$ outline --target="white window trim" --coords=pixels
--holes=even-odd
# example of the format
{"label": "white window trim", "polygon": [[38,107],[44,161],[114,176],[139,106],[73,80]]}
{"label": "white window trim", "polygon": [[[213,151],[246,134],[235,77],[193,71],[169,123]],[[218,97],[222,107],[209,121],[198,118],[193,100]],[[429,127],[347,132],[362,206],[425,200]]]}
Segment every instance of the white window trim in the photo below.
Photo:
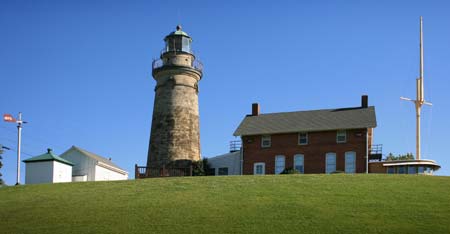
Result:
{"label": "white window trim", "polygon": [[[298,135],[298,145],[308,145],[309,143],[309,136],[308,132],[299,132]],[[301,143],[300,140],[300,135],[302,134],[306,134],[306,143]]]}
{"label": "white window trim", "polygon": [[[256,175],[265,175],[265,163],[263,162],[256,162],[258,163],[254,163],[254,167],[253,170],[254,168],[253,174]],[[261,165],[263,170],[262,169],[262,174],[257,174],[256,171],[256,167],[258,166]]]}
{"label": "white window trim", "polygon": [[[271,147],[271,135],[262,135],[261,138],[261,147],[263,148],[267,148]],[[267,138],[268,136],[269,141],[269,145],[265,145],[263,144],[265,136]]]}
{"label": "white window trim", "polygon": [[[283,155],[276,155],[275,158],[275,164],[274,162],[275,168],[274,169],[275,174],[279,174],[285,170],[286,168],[286,157]],[[277,158],[283,158],[283,170],[282,170],[277,173]]]}
{"label": "white window trim", "polygon": [[[345,130],[337,130],[336,133],[336,143],[346,143],[347,141],[347,131]],[[339,133],[341,133],[344,132],[345,140],[343,141],[339,141]]]}
{"label": "white window trim", "polygon": [[298,173],[304,174],[305,169],[305,165],[304,154],[295,154],[293,158],[294,158],[294,163],[293,161],[294,168],[295,170],[296,164],[296,157],[301,157],[302,159],[303,172],[298,171],[300,172]]}

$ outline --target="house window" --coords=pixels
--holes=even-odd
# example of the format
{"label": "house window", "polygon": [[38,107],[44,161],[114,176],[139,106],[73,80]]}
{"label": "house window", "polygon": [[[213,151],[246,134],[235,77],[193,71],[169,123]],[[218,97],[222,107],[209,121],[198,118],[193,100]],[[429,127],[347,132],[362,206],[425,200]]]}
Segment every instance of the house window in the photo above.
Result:
{"label": "house window", "polygon": [[387,167],[387,174],[395,174],[395,167]]}
{"label": "house window", "polygon": [[284,171],[285,167],[285,156],[281,155],[279,155],[275,157],[275,174],[279,174]]}
{"label": "house window", "polygon": [[354,152],[345,152],[345,173],[355,173],[356,171],[356,153]]}
{"label": "house window", "polygon": [[271,145],[271,136],[269,135],[263,135],[261,138],[261,147],[266,148],[266,147],[270,147]]}
{"label": "house window", "polygon": [[417,174],[417,171],[416,166],[408,166],[408,174]]}
{"label": "house window", "polygon": [[261,163],[262,162],[258,163],[255,163],[254,166],[254,175],[264,175],[265,173],[265,163]]}
{"label": "house window", "polygon": [[306,132],[302,132],[304,133],[299,133],[298,136],[298,144],[301,145],[307,145],[308,143],[308,133]]}
{"label": "house window", "polygon": [[226,167],[222,168],[219,168],[218,171],[218,175],[228,175],[228,168]]}
{"label": "house window", "polygon": [[336,154],[334,153],[327,153],[326,156],[326,173],[328,174],[336,171]]}
{"label": "house window", "polygon": [[336,142],[339,143],[345,143],[346,141],[346,137],[347,135],[345,130],[338,130],[337,133],[336,138]]}
{"label": "house window", "polygon": [[304,155],[300,154],[296,154],[295,156],[294,154],[294,169],[301,173],[304,173]]}
{"label": "house window", "polygon": [[405,166],[399,166],[398,169],[398,174],[406,174],[406,170]]}

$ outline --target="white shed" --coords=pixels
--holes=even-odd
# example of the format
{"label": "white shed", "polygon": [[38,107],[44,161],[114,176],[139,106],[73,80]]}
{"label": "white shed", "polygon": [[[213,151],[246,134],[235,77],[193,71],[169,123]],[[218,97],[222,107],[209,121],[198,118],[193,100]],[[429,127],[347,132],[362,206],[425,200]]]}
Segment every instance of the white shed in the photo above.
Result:
{"label": "white shed", "polygon": [[111,160],[98,155],[75,146],[73,146],[68,150],[59,156],[62,158],[68,160],[74,163],[72,177],[72,181],[96,181],[119,180],[128,180],[128,172],[122,169],[112,162]]}
{"label": "white shed", "polygon": [[23,161],[25,164],[25,184],[51,183],[70,182],[72,181],[72,169],[73,163],[58,156],[54,154],[51,149],[48,149],[48,152],[44,154],[24,160]]}

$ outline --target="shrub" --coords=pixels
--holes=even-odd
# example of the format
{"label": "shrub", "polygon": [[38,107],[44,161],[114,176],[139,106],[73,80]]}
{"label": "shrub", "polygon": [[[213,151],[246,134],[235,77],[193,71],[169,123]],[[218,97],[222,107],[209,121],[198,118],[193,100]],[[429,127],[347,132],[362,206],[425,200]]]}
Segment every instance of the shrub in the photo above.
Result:
{"label": "shrub", "polygon": [[297,170],[293,168],[287,168],[283,170],[280,174],[299,174],[301,173]]}

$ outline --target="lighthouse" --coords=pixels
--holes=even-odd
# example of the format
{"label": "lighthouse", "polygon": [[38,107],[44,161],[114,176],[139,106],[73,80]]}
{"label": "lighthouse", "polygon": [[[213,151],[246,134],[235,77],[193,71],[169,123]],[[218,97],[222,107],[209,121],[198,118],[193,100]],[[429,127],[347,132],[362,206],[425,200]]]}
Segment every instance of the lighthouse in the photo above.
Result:
{"label": "lighthouse", "polygon": [[152,76],[156,80],[154,104],[148,153],[147,167],[161,167],[165,166],[180,167],[185,167],[189,166],[191,162],[200,160],[199,108],[198,101],[198,83],[202,77],[202,64],[196,58],[191,48],[192,38],[178,25],[175,31],[171,33],[164,38],[165,46],[160,55],[160,58],[153,61],[152,66]]}

